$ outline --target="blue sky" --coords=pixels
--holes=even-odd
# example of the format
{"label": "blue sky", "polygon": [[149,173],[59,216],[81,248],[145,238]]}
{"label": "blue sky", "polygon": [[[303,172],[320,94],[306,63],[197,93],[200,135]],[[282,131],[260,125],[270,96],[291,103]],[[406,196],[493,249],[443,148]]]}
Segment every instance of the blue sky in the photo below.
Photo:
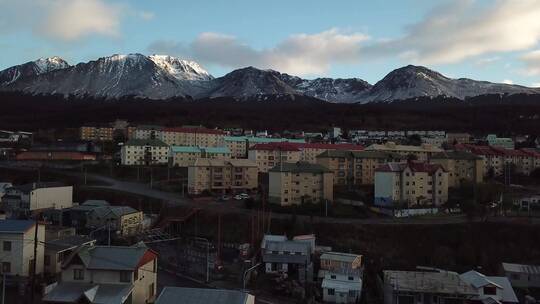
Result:
{"label": "blue sky", "polygon": [[527,86],[540,85],[540,0],[464,0],[430,1],[426,0],[378,1],[340,0],[332,1],[277,0],[273,1],[243,0],[186,1],[160,0],[147,1],[109,0],[0,0],[0,69],[39,58],[57,55],[74,64],[117,53],[167,54],[195,60],[215,76],[220,76],[236,68],[251,65],[261,68],[270,68],[307,78],[322,77],[360,77],[373,84],[393,69],[409,64],[425,65],[451,77],[465,77],[496,82],[510,82]]}

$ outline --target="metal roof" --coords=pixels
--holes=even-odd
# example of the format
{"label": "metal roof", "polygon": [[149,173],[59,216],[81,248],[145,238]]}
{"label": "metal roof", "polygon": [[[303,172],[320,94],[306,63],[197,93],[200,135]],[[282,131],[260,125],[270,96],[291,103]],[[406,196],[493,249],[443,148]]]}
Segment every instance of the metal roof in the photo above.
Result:
{"label": "metal roof", "polygon": [[388,270],[384,272],[384,280],[385,284],[390,284],[395,291],[412,292],[422,292],[444,294],[449,294],[469,296],[474,296],[478,294],[476,290],[471,285],[460,278],[459,273],[448,271],[435,272],[421,271],[398,271]]}
{"label": "metal roof", "polygon": [[298,241],[267,241],[266,244],[266,251],[277,251],[282,252],[287,251],[293,253],[299,252],[307,256],[310,252],[310,244],[306,242]]}
{"label": "metal roof", "polygon": [[95,241],[95,240],[87,236],[77,235],[73,235],[67,237],[46,242],[45,247],[46,250],[54,250],[58,252],[74,248]]}
{"label": "metal roof", "polygon": [[84,297],[92,304],[122,304],[133,290],[133,284],[99,284],[81,283],[63,282],[58,284],[55,288],[44,297],[43,301],[47,302],[62,303],[76,303]]}
{"label": "metal roof", "polygon": [[502,266],[504,270],[508,272],[523,273],[535,275],[539,275],[540,273],[540,266],[538,265],[515,264],[513,263],[502,263]]}
{"label": "metal roof", "polygon": [[361,255],[345,253],[335,252],[326,252],[321,255],[320,259],[345,262],[350,263],[354,262],[357,258],[361,258],[362,256]]}
{"label": "metal roof", "polygon": [[154,304],[175,304],[179,303],[200,304],[205,304],[209,303],[216,304],[243,304],[247,303],[250,296],[248,293],[236,290],[213,289],[193,288],[171,287],[164,287],[164,288]]}
{"label": "metal roof", "polygon": [[117,270],[133,270],[137,268],[139,263],[147,251],[150,250],[145,246],[137,245],[132,247],[120,246],[93,246],[91,247],[87,246],[83,247],[65,262],[65,265],[69,265],[71,258],[77,255],[88,269]]}
{"label": "metal roof", "polygon": [[9,220],[0,220],[0,233],[24,233],[35,225],[35,222],[31,220],[11,220],[7,219]]}

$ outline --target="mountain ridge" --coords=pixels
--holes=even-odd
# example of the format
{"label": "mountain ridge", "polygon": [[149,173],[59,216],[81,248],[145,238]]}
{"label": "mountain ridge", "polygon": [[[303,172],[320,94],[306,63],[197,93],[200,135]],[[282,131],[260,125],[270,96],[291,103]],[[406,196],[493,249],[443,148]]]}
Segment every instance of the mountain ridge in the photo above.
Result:
{"label": "mountain ridge", "polygon": [[57,94],[81,96],[87,95],[114,99],[126,96],[133,96],[152,99],[166,99],[178,97],[193,99],[231,97],[240,100],[266,100],[269,96],[274,95],[295,100],[294,96],[305,96],[335,103],[353,103],[390,102],[420,97],[436,97],[443,96],[457,98],[463,100],[469,97],[491,94],[540,94],[540,88],[532,88],[516,85],[494,83],[463,78],[450,78],[438,72],[422,66],[409,65],[393,70],[382,79],[373,85],[359,78],[324,78],[306,79],[269,69],[263,70],[251,66],[234,70],[216,79],[196,62],[167,55],[147,55],[135,54],[115,54],[87,62],[70,65],[59,57],[44,58],[8,68],[0,72],[0,90],[9,91],[21,91],[33,94]]}

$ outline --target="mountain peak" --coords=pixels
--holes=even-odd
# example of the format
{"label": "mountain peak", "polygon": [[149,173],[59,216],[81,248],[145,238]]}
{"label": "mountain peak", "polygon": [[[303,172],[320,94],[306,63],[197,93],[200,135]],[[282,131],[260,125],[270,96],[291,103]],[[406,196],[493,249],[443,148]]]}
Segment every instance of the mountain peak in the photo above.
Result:
{"label": "mountain peak", "polygon": [[156,65],[167,72],[177,79],[182,80],[210,80],[214,77],[209,73],[196,62],[182,59],[168,55],[158,55],[154,54],[149,56],[148,58],[153,61]]}

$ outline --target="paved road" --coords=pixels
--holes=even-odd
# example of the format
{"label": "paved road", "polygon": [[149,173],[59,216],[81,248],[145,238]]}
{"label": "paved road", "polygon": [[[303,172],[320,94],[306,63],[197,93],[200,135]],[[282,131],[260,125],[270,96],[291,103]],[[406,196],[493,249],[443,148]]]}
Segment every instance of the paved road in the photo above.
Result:
{"label": "paved road", "polygon": [[[243,204],[236,201],[220,202],[213,201],[209,202],[194,201],[188,198],[184,197],[179,193],[168,192],[150,188],[148,184],[142,183],[123,181],[109,177],[95,174],[87,174],[87,179],[89,183],[96,181],[102,185],[87,185],[88,188],[118,191],[144,196],[165,201],[167,203],[172,206],[177,206],[194,207],[220,213],[232,213],[249,215],[253,211],[243,208]],[[442,217],[430,217],[398,219],[388,218],[337,218],[317,216],[297,215],[296,219],[304,222],[323,223],[354,224],[379,225],[386,225],[425,224],[429,225],[440,224],[458,224],[472,222],[467,217],[460,215]],[[540,219],[532,218],[534,219],[507,217],[490,217],[486,219],[475,219],[474,222],[514,222],[540,224]],[[82,178],[83,174],[79,172],[59,170],[53,172],[69,176]],[[291,219],[291,214],[272,213],[272,218],[277,219]]]}

